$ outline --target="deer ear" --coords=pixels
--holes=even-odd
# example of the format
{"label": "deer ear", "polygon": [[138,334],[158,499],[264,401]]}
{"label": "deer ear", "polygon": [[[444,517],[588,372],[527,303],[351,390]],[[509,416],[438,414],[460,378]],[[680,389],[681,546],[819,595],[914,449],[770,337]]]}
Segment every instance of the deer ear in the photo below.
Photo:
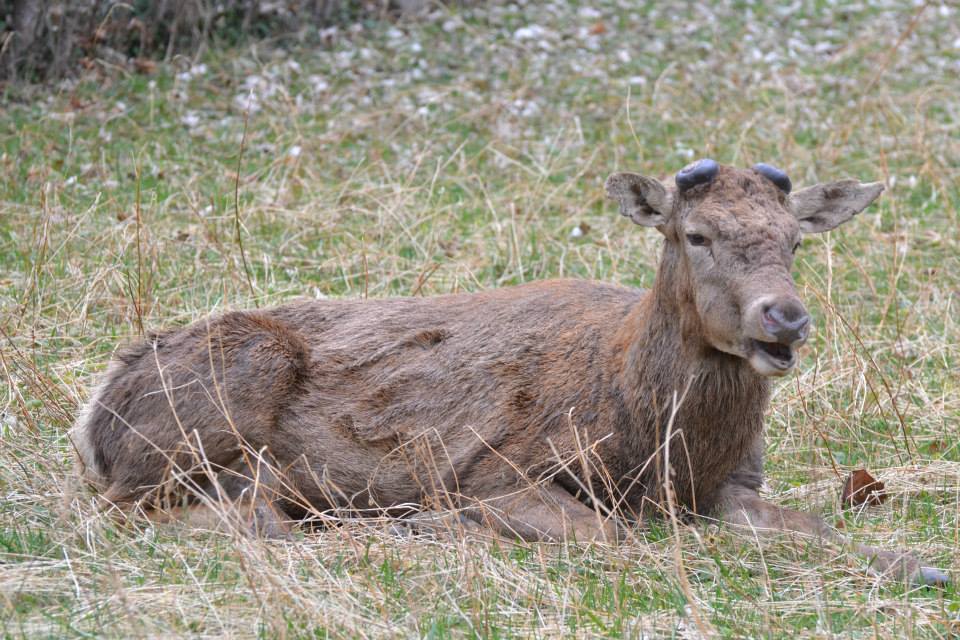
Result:
{"label": "deer ear", "polygon": [[658,179],[631,173],[618,173],[610,176],[605,183],[605,189],[608,197],[618,202],[621,214],[641,226],[656,227],[662,225],[669,219],[672,208],[672,195]]}
{"label": "deer ear", "polygon": [[870,205],[884,189],[883,183],[861,183],[855,180],[845,180],[835,182],[819,184],[798,191],[789,196],[794,214],[799,222],[801,231],[805,233],[818,233],[830,230],[846,222]]}

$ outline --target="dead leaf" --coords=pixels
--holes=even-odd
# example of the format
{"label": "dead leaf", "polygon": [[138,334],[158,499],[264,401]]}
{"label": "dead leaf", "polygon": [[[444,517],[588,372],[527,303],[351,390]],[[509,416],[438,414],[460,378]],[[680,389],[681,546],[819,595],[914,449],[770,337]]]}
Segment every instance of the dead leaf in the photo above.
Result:
{"label": "dead leaf", "polygon": [[597,22],[590,28],[589,33],[592,35],[601,35],[607,32],[607,28],[603,22]]}
{"label": "dead leaf", "polygon": [[136,72],[142,75],[150,75],[156,72],[157,68],[157,63],[153,60],[146,58],[134,58],[133,63]]}
{"label": "dead leaf", "polygon": [[844,484],[841,496],[842,504],[847,507],[857,506],[865,504],[869,506],[877,506],[883,503],[888,497],[883,483],[876,479],[864,469],[858,469],[851,473]]}
{"label": "dead leaf", "polygon": [[929,443],[926,447],[927,452],[931,454],[939,454],[944,452],[948,447],[948,443],[944,440],[940,439]]}

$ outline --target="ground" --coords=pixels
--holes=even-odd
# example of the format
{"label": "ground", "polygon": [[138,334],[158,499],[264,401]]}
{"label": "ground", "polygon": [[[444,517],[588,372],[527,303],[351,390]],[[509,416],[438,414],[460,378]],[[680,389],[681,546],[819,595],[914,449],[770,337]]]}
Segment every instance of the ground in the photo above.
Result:
{"label": "ground", "polygon": [[[146,330],[184,324],[214,310],[266,306],[301,296],[352,298],[478,290],[562,275],[647,287],[657,262],[659,234],[630,225],[603,197],[602,181],[620,169],[667,176],[698,156],[746,167],[761,160],[784,168],[797,186],[847,177],[886,182],[881,201],[844,228],[803,242],[794,272],[817,325],[795,374],[777,383],[769,416],[765,495],[778,504],[813,509],[861,540],[907,548],[958,576],[960,359],[960,219],[960,12],[954,4],[883,2],[843,7],[832,2],[625,3],[601,0],[590,4],[521,2],[440,9],[418,20],[358,24],[324,32],[320,42],[262,42],[129,72],[106,63],[56,87],[10,88],[0,115],[0,472],[0,626],[5,636],[204,636],[217,637],[554,636],[945,637],[960,631],[960,599],[954,587],[931,591],[877,583],[854,558],[794,539],[765,543],[719,528],[652,524],[620,546],[534,545],[509,548],[457,536],[405,537],[379,521],[356,521],[275,543],[144,522],[120,523],[97,512],[90,497],[71,488],[72,454],[65,433],[115,348]],[[886,483],[890,498],[882,506],[843,511],[838,497],[843,477],[864,467]]]}

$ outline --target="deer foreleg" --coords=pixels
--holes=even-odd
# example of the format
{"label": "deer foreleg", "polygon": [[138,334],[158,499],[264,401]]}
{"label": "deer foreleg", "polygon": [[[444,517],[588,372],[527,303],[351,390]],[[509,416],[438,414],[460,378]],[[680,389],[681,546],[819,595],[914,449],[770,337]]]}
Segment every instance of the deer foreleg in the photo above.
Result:
{"label": "deer foreleg", "polygon": [[831,528],[817,515],[780,507],[763,500],[755,490],[746,486],[730,483],[722,489],[719,504],[719,515],[724,522],[740,527],[747,527],[759,533],[782,532],[796,532],[822,540],[827,543],[850,549],[867,560],[867,570],[874,575],[918,585],[943,585],[949,582],[949,577],[943,572],[935,568],[923,566],[918,558],[911,553],[876,548],[868,545],[854,544]]}

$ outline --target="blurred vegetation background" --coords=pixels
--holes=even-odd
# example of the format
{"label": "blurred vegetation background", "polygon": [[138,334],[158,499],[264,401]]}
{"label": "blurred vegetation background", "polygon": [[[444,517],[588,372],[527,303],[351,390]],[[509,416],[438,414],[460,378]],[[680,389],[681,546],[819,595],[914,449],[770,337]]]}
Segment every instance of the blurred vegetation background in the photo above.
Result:
{"label": "blurred vegetation background", "polygon": [[233,46],[251,38],[300,39],[319,38],[321,30],[332,25],[351,23],[357,19],[400,14],[415,14],[424,10],[428,3],[424,0],[200,0],[133,0],[126,2],[111,0],[2,0],[0,9],[0,79],[38,81],[58,79],[97,64],[150,67],[155,60],[169,60],[176,55],[199,56],[207,46]]}

